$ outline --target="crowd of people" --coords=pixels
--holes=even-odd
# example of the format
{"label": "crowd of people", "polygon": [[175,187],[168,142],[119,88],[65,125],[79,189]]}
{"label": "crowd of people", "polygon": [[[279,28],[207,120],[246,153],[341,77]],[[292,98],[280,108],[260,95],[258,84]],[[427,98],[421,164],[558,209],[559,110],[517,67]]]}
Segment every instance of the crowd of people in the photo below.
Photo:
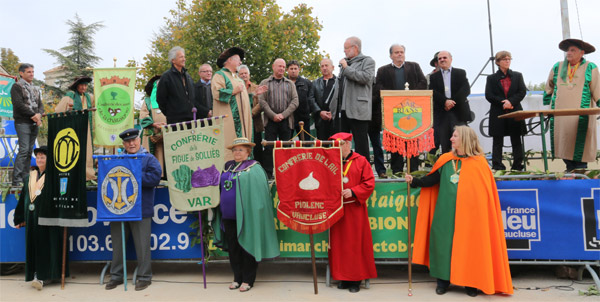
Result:
{"label": "crowd of people", "polygon": [[[320,62],[321,77],[311,81],[301,76],[301,64],[295,60],[275,59],[272,64],[273,74],[257,84],[250,81],[250,67],[242,64],[246,51],[238,47],[228,48],[217,57],[215,73],[209,63],[201,65],[199,71],[200,80],[195,84],[185,66],[185,50],[175,46],[167,53],[171,69],[150,79],[145,88],[146,96],[140,115],[141,132],[132,128],[120,134],[126,153],[153,153],[144,164],[142,200],[144,217],[143,221],[127,224],[133,235],[140,268],[136,290],[143,290],[151,284],[150,254],[149,245],[151,208],[154,201],[154,190],[164,172],[161,126],[193,120],[192,108],[196,108],[199,118],[226,115],[224,129],[226,163],[221,176],[221,203],[212,222],[216,244],[229,251],[234,278],[228,289],[246,292],[254,286],[258,261],[279,256],[277,236],[274,229],[268,180],[273,178],[273,147],[261,147],[261,140],[288,140],[301,131],[299,122],[304,122],[304,129],[309,133],[313,124],[319,140],[340,140],[345,174],[343,193],[345,216],[330,229],[329,260],[333,278],[340,281],[338,288],[358,292],[360,280],[376,278],[371,235],[365,202],[374,190],[374,178],[387,178],[381,141],[382,115],[380,91],[385,90],[433,90],[434,151],[441,148],[442,154],[427,177],[416,179],[409,174],[419,168],[418,158],[413,158],[405,178],[410,185],[422,187],[415,237],[414,262],[429,266],[431,275],[438,279],[436,293],[444,295],[450,283],[466,287],[468,296],[476,296],[479,289],[487,294],[513,293],[496,186],[490,169],[475,132],[467,125],[473,119],[467,98],[471,91],[465,70],[453,67],[453,55],[447,50],[437,51],[429,64],[435,69],[426,76],[417,62],[405,61],[406,47],[399,44],[390,45],[389,52],[391,63],[376,69],[375,61],[362,53],[361,39],[350,36],[343,44],[345,57],[338,61],[340,72],[335,76],[333,59],[325,58]],[[44,174],[46,149],[36,149],[37,169],[29,175],[26,168],[41,121],[43,110],[39,93],[32,85],[33,65],[23,63],[19,69],[20,79],[11,90],[19,148],[12,185],[18,186],[25,182],[15,217],[15,226],[27,228],[27,280],[34,280],[34,287],[43,288],[43,279],[56,279],[54,254],[40,256],[39,249],[53,240],[54,229],[35,224],[35,209],[24,205],[35,204]],[[487,78],[485,95],[490,104],[490,134],[493,138],[492,170],[504,170],[502,151],[505,136],[509,136],[513,150],[513,170],[523,170],[523,122],[497,118],[502,114],[522,110],[521,102],[526,94],[523,75],[510,69],[512,57],[509,51],[499,51],[494,58],[500,70]],[[549,75],[543,102],[555,109],[597,107],[600,96],[597,66],[582,57],[596,50],[589,43],[576,39],[566,39],[558,47],[566,52],[565,60],[555,64]],[[596,157],[596,119],[583,115],[551,117],[553,155],[564,160],[568,171],[583,168]],[[55,111],[79,110],[94,107],[94,97],[85,91],[91,78],[76,78]],[[114,247],[110,281],[105,289],[112,289],[123,283],[117,236],[117,226],[111,225]],[[390,168],[394,174],[403,172],[406,159],[396,153],[391,155]],[[86,179],[96,179],[90,152]],[[90,120],[87,151],[91,150],[93,128]],[[369,140],[373,150],[371,162]]]}

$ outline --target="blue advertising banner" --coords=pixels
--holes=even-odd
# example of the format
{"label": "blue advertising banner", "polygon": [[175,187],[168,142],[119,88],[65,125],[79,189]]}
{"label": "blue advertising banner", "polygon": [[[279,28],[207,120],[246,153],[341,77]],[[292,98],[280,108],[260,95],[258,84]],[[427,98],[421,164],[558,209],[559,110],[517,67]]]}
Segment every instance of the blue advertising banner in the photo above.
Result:
{"label": "blue advertising banner", "polygon": [[[14,127],[14,120],[2,120],[1,123],[4,130],[4,134],[0,136],[0,167],[12,167],[16,159],[18,152],[18,140],[15,128]],[[32,153],[31,160],[31,165],[35,165],[35,157]],[[38,148],[39,146],[37,139],[34,144],[34,148]]]}
{"label": "blue advertising banner", "polygon": [[[154,212],[151,229],[151,256],[153,260],[168,259],[198,259],[202,256],[201,245],[191,246],[192,239],[188,233],[197,231],[189,226],[197,220],[197,214],[189,214],[177,210],[170,205],[168,192],[166,188],[156,189]],[[110,222],[101,222],[97,221],[96,199],[97,191],[88,191],[87,195],[89,220],[87,228],[68,228],[67,249],[70,261],[109,261],[112,257],[112,241],[110,233]],[[7,196],[5,203],[0,203],[0,237],[3,241],[0,245],[0,262],[25,262],[25,228],[15,229],[13,222],[14,212],[17,202],[13,194]],[[127,253],[127,259],[136,259],[135,248],[132,240],[128,240],[126,249]]]}
{"label": "blue advertising banner", "polygon": [[[509,259],[548,260],[600,260],[600,180],[586,180],[497,181],[500,199]],[[187,214],[170,206],[168,189],[159,187],[156,191],[151,240],[152,259],[199,259],[202,254],[200,245],[191,245],[190,233],[197,233],[197,227],[192,229],[190,225],[197,222],[197,213]],[[375,258],[405,258],[406,246],[395,237],[396,231],[400,235],[406,233],[406,221],[397,216],[406,204],[406,188],[405,184],[376,183],[375,191],[378,195],[369,197],[369,218],[374,241]],[[110,260],[112,256],[112,245],[109,222],[97,222],[96,191],[87,192],[89,224],[87,228],[69,228],[68,243],[69,259],[77,261]],[[25,258],[25,229],[15,229],[13,223],[14,208],[17,202],[14,195],[8,195],[6,201],[0,204],[0,262],[23,262]],[[276,221],[281,253],[294,257],[309,257],[308,236],[289,230],[281,222]],[[327,241],[326,233],[320,233],[315,238],[318,257],[325,256]],[[131,239],[126,250],[128,259],[135,259],[135,251]],[[412,191],[415,201],[418,205],[417,192]],[[389,190],[396,184],[398,189]],[[293,253],[287,249],[293,246]]]}
{"label": "blue advertising banner", "polygon": [[600,260],[600,179],[590,180],[546,180],[524,181],[501,181],[497,182],[505,230],[509,259],[540,259],[563,260]]}
{"label": "blue advertising banner", "polygon": [[131,155],[126,154],[122,155],[93,156],[98,159],[98,183],[97,206],[97,221],[133,221],[142,219],[142,202],[141,198],[142,182],[142,161],[145,155]]}

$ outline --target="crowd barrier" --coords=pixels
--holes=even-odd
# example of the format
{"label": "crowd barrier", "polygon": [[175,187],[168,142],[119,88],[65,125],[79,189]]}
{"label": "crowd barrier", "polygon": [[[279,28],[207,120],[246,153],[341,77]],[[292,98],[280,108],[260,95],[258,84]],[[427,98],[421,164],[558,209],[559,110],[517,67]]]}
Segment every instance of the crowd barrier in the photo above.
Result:
{"label": "crowd barrier", "polygon": [[[592,267],[600,267],[600,179],[573,179],[569,180],[503,180],[497,181],[509,258],[512,264],[573,264],[586,268],[600,287],[597,274]],[[405,264],[408,256],[407,231],[408,227],[407,208],[409,202],[414,207],[411,212],[413,227],[416,218],[420,189],[411,189],[411,198],[407,198],[406,182],[399,180],[377,180],[374,192],[368,200],[369,222],[373,236],[373,249],[377,263]],[[152,260],[157,261],[199,261],[202,252],[200,245],[191,245],[196,230],[189,227],[198,220],[198,214],[181,212],[171,207],[167,188],[157,188],[151,238]],[[111,261],[112,244],[108,222],[96,222],[96,191],[88,191],[88,208],[90,221],[87,228],[69,228],[67,245],[70,261]],[[13,216],[17,201],[14,194],[9,194],[4,203],[0,203],[0,262],[25,262],[25,229],[14,229]],[[281,254],[280,261],[310,261],[309,236],[289,229],[275,218],[275,222]],[[322,262],[327,258],[328,232],[314,235],[316,257]],[[209,253],[214,256],[227,255],[215,247],[210,239],[208,245]],[[127,249],[127,259],[136,259],[133,244],[130,239]],[[277,206],[277,194],[274,184],[272,190],[274,214]]]}

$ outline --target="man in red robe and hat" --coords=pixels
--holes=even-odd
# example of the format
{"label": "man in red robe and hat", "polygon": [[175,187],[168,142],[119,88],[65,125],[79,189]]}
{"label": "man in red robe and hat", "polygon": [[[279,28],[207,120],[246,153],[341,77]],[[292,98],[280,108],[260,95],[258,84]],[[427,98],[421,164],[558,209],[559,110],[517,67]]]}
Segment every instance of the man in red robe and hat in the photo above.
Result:
{"label": "man in red robe and hat", "polygon": [[360,290],[361,280],[377,278],[377,274],[374,259],[372,237],[368,219],[367,201],[374,190],[375,184],[374,175],[369,162],[365,157],[351,150],[352,142],[352,134],[341,132],[330,137],[329,140],[340,140],[343,162],[343,188],[342,192],[344,208],[344,216],[330,228],[329,251],[328,255],[332,278],[341,281],[338,285],[338,289],[348,289],[354,294]]}

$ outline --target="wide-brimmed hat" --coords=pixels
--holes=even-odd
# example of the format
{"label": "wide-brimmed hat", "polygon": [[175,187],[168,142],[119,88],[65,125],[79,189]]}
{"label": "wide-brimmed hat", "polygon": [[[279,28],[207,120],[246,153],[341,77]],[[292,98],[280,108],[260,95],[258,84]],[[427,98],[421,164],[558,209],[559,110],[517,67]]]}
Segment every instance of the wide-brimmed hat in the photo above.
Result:
{"label": "wide-brimmed hat", "polygon": [[433,67],[435,67],[435,63],[438,61],[438,57],[439,51],[435,53],[433,58],[430,62],[430,66]]}
{"label": "wide-brimmed hat", "polygon": [[564,40],[559,43],[559,49],[560,49],[566,52],[570,46],[575,46],[582,50],[584,50],[585,54],[589,54],[594,52],[595,51],[595,47],[588,43],[582,40],[569,38]]}
{"label": "wide-brimmed hat", "polygon": [[230,150],[237,146],[247,146],[251,148],[255,146],[255,143],[250,142],[248,138],[244,137],[240,137],[235,139],[234,138],[232,145],[228,146],[227,149],[231,149]]}
{"label": "wide-brimmed hat", "polygon": [[92,78],[87,76],[80,76],[76,78],[75,79],[72,84],[68,87],[70,90],[76,91],[78,85],[82,83],[88,83],[92,81]]}
{"label": "wide-brimmed hat", "polygon": [[343,132],[339,132],[329,137],[329,140],[337,140],[352,141],[353,135],[349,133]]}
{"label": "wide-brimmed hat", "polygon": [[151,96],[154,86],[155,80],[156,82],[159,78],[160,80],[161,75],[155,75],[149,80],[144,89],[145,92],[147,96]]}
{"label": "wide-brimmed hat", "polygon": [[245,51],[242,49],[238,47],[231,47],[220,54],[217,60],[217,67],[222,68],[225,62],[229,58],[235,55],[239,55],[240,59],[243,60],[244,58]]}
{"label": "wide-brimmed hat", "polygon": [[48,147],[46,146],[41,146],[39,147],[34,149],[33,152],[36,156],[37,154],[38,153],[42,153],[46,155],[48,154]]}

